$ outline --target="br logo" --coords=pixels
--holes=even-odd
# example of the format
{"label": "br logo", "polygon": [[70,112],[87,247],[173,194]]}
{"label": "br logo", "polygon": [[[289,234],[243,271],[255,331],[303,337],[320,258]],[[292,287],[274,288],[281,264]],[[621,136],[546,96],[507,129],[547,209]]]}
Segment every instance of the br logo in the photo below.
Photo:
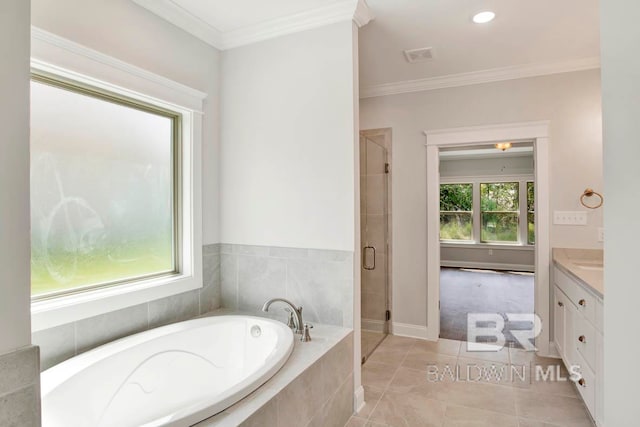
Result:
{"label": "br logo", "polygon": [[[467,318],[467,350],[481,352],[498,351],[504,347],[506,341],[504,331],[506,321],[513,322],[518,322],[529,326],[528,328],[515,330],[510,328],[510,332],[522,347],[527,351],[537,351],[536,347],[532,343],[533,339],[539,335],[542,329],[542,322],[536,314],[510,313],[503,315],[496,313],[468,313]],[[478,338],[482,338],[480,343]]]}

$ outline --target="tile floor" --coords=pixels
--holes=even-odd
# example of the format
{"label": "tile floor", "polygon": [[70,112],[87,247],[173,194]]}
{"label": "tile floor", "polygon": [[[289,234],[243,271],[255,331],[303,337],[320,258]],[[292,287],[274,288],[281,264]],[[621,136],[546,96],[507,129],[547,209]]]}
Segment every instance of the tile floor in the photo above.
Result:
{"label": "tile floor", "polygon": [[[490,353],[467,352],[465,342],[442,339],[437,343],[392,336],[388,336],[375,351],[363,367],[362,375],[366,404],[360,412],[351,418],[345,427],[485,427],[593,427],[592,422],[572,382],[566,381],[547,382],[530,380],[531,366],[561,366],[558,359],[541,358],[531,353],[512,348]],[[455,366],[459,366],[459,379],[454,380]],[[502,379],[490,372],[506,372]],[[565,379],[568,375],[562,367],[559,372]],[[440,381],[433,381],[437,367]]]}
{"label": "tile floor", "polygon": [[386,335],[381,332],[362,330],[361,333],[361,353],[363,357],[368,358],[376,347],[384,339]]}

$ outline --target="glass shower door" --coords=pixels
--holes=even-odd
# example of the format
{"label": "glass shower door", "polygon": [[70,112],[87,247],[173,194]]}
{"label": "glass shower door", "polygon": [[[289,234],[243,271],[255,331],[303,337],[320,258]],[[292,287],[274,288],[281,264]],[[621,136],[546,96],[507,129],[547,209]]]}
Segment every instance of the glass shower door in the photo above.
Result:
{"label": "glass shower door", "polygon": [[361,137],[360,144],[361,194],[361,242],[362,246],[361,277],[362,335],[362,351],[363,359],[367,358],[380,343],[388,332],[388,322],[389,318],[388,305],[388,214],[388,154],[383,141],[378,141],[373,137]]}

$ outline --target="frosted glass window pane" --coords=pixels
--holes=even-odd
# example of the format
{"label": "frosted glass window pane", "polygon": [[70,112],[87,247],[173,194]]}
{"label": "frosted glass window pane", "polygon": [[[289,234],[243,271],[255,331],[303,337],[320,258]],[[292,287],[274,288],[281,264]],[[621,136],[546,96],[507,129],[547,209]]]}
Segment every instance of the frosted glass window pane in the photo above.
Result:
{"label": "frosted glass window pane", "polygon": [[173,118],[54,86],[32,81],[31,86],[31,206],[32,250],[31,263],[33,296],[91,286],[114,283],[174,271],[176,267],[174,249],[174,217]]}

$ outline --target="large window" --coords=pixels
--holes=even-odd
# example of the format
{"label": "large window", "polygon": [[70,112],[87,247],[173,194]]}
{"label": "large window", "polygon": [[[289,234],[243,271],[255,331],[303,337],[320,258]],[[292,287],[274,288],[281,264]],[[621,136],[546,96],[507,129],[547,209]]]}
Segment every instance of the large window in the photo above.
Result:
{"label": "large window", "polygon": [[519,206],[519,191],[517,182],[506,182],[502,183],[480,183],[481,224],[481,242],[506,242],[513,243],[518,242]]}
{"label": "large window", "polygon": [[34,74],[31,85],[31,160],[32,296],[41,298],[175,273],[179,264],[179,230],[178,226],[179,186],[180,118],[179,114],[104,91]]}
{"label": "large window", "polygon": [[443,240],[463,240],[467,241],[472,240],[472,194],[473,184],[443,184],[440,188],[440,238]]}
{"label": "large window", "polygon": [[472,183],[446,182],[440,185],[440,237],[442,241],[469,243],[512,244],[531,245],[535,244],[535,186],[532,177],[523,176],[504,180],[497,177],[492,180],[475,177],[466,178]]}

